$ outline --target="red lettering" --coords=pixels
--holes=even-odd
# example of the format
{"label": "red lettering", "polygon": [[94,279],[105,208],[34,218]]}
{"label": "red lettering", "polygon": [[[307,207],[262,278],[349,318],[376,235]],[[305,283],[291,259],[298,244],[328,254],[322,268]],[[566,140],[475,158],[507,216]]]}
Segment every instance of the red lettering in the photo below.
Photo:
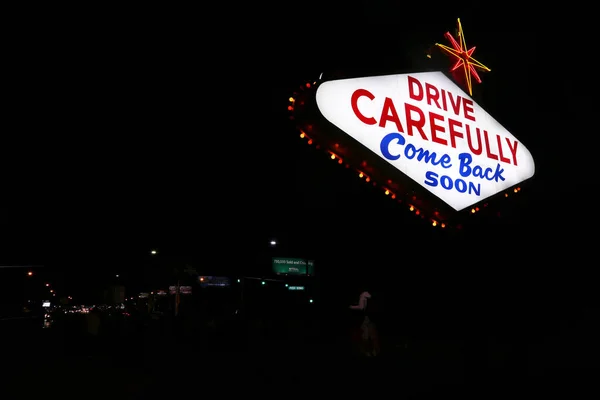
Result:
{"label": "red lettering", "polygon": [[505,162],[510,164],[510,159],[507,158],[503,156],[502,145],[501,141],[501,137],[498,135],[496,135],[499,153],[499,157],[500,161]]}
{"label": "red lettering", "polygon": [[448,111],[447,107],[447,103],[446,98],[447,92],[443,89],[441,89],[441,90],[442,107],[444,111]]}
{"label": "red lettering", "polygon": [[368,125],[373,125],[377,123],[376,119],[373,117],[365,117],[360,111],[358,107],[358,99],[361,97],[366,97],[370,100],[374,100],[375,96],[370,92],[365,89],[358,89],[351,95],[351,103],[352,109],[354,113],[360,121]]}
{"label": "red lettering", "polygon": [[436,143],[447,145],[447,140],[437,136],[437,132],[445,133],[444,127],[436,124],[436,120],[440,121],[444,121],[444,117],[442,115],[436,114],[432,112],[429,112],[431,135],[432,135],[431,140]]}
{"label": "red lettering", "polygon": [[393,102],[391,98],[386,97],[384,101],[382,112],[379,123],[379,127],[385,127],[388,121],[395,123],[398,131],[404,133],[404,132],[395,107]]}
{"label": "red lettering", "polygon": [[[351,107],[357,118],[366,125],[377,125],[385,129],[391,122],[397,132],[406,133],[410,136],[416,136],[425,141],[431,141],[438,144],[455,148],[464,145],[458,140],[465,140],[469,150],[474,156],[484,155],[489,159],[517,166],[517,157],[518,141],[510,138],[501,136],[496,134],[496,143],[490,143],[490,135],[488,131],[461,121],[447,117],[443,114],[424,111],[419,107],[408,103],[403,103],[404,114],[401,118],[392,98],[385,96],[379,118],[364,115],[359,108],[358,102],[364,97],[371,101],[376,99],[374,94],[365,89],[357,89],[351,95]],[[474,109],[474,101],[456,95],[427,83],[422,83],[412,77],[408,77],[410,98],[419,101],[426,99],[428,106],[434,106],[441,110],[453,112],[460,117],[475,122]],[[425,129],[426,124],[431,134],[430,139]],[[508,149],[502,147],[508,145]],[[497,145],[498,149],[492,148]],[[449,135],[449,140],[445,135]]]}
{"label": "red lettering", "polygon": [[476,131],[478,146],[477,150],[473,147],[472,140],[471,129],[469,125],[465,125],[466,127],[467,140],[468,146],[471,152],[475,155],[481,155],[482,153],[482,146],[481,142],[480,129],[476,127]]}
{"label": "red lettering", "polygon": [[[407,80],[408,78],[408,83],[409,95],[411,99],[418,101],[422,101],[423,99],[423,89],[421,84],[419,80],[408,75]],[[418,88],[418,93],[413,90],[415,87]]]}
{"label": "red lettering", "polygon": [[428,105],[432,105],[432,101],[435,105],[438,109],[441,109],[439,102],[438,102],[440,95],[436,87],[428,83],[425,83],[426,94],[427,102]]}
{"label": "red lettering", "polygon": [[456,116],[460,116],[460,112],[461,98],[459,95],[455,100],[451,92],[447,92],[450,102],[452,109]]}
{"label": "red lettering", "polygon": [[487,157],[494,160],[498,160],[498,156],[497,155],[492,153],[491,150],[489,143],[489,139],[487,130],[484,130],[484,140],[486,149],[486,153]]}
{"label": "red lettering", "polygon": [[[424,140],[428,140],[423,128],[425,124],[425,117],[421,109],[415,106],[405,103],[405,110],[407,129],[407,134],[413,137],[413,127],[416,128],[419,133]],[[412,114],[413,112],[417,113],[420,119],[413,119]]]}
{"label": "red lettering", "polygon": [[510,152],[511,152],[513,159],[513,163],[516,167],[517,165],[517,159],[516,155],[518,143],[515,139],[514,142],[514,148],[512,145],[510,139],[506,137],[505,139],[508,144]]}
{"label": "red lettering", "polygon": [[454,120],[449,118],[448,121],[449,127],[449,131],[451,146],[456,149],[456,139],[457,137],[462,138],[464,137],[462,132],[457,131],[455,127],[462,127],[463,124],[459,121]]}
{"label": "red lettering", "polygon": [[422,83],[415,77],[407,76],[409,95],[412,100],[421,101],[425,98],[428,105],[436,107],[441,110],[448,111],[448,99],[452,111],[457,116],[461,116],[461,107],[462,109],[462,116],[467,119],[475,122],[476,121],[474,113],[474,102],[470,99],[464,98],[459,95],[455,95],[443,89],[439,89],[430,83],[424,83],[424,88]]}
{"label": "red lettering", "polygon": [[463,104],[463,109],[464,117],[472,121],[475,121],[475,116],[473,115],[474,111],[473,105],[473,101],[469,99],[462,98]]}

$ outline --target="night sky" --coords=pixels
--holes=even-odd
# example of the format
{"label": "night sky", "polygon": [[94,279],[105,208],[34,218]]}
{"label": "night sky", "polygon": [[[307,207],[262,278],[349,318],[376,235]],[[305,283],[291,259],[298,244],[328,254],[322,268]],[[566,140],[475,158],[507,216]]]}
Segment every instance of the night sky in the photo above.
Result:
{"label": "night sky", "polygon": [[[250,273],[273,254],[267,243],[273,237],[281,242],[281,256],[315,257],[334,276],[363,276],[376,280],[393,276],[407,286],[407,279],[441,281],[449,277],[462,293],[471,279],[484,292],[491,282],[498,294],[503,286],[542,294],[586,292],[572,289],[587,279],[591,262],[581,262],[593,248],[595,175],[587,154],[593,154],[592,91],[581,83],[594,72],[579,72],[582,61],[567,57],[564,43],[583,48],[584,35],[571,29],[580,26],[562,10],[545,10],[545,16],[501,5],[450,3],[441,8],[408,6],[405,2],[367,1],[316,6],[318,2],[298,2],[279,9],[269,4],[250,4],[231,10],[135,9],[74,11],[18,14],[4,38],[5,102],[1,152],[2,163],[1,230],[0,254],[4,264],[40,264],[60,273],[70,290],[104,282],[117,273],[142,282],[150,265],[148,250],[157,248],[173,262],[192,262],[212,273]],[[402,208],[391,205],[301,142],[286,116],[287,99],[299,84],[335,70],[393,72],[417,69],[435,42],[444,42],[443,32],[454,31],[457,18],[461,18],[468,46],[478,46],[474,56],[492,69],[475,88],[482,97],[482,106],[530,149],[536,162],[536,174],[517,205],[502,219],[459,237],[434,233],[426,222],[416,221]]]}

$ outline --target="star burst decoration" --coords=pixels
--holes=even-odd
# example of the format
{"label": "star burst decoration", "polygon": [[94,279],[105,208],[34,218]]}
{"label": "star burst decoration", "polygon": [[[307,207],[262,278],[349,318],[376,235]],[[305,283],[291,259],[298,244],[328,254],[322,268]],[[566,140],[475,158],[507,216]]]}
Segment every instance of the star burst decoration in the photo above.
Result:
{"label": "star burst decoration", "polygon": [[472,77],[477,83],[481,83],[481,79],[477,71],[478,69],[489,72],[491,71],[490,69],[472,57],[476,47],[474,47],[467,49],[465,38],[460,19],[457,19],[457,31],[458,41],[447,31],[444,36],[448,39],[452,46],[451,47],[438,43],[435,44],[444,52],[456,59],[456,64],[451,69],[452,72],[462,67],[464,71],[466,84],[470,95],[472,96]]}

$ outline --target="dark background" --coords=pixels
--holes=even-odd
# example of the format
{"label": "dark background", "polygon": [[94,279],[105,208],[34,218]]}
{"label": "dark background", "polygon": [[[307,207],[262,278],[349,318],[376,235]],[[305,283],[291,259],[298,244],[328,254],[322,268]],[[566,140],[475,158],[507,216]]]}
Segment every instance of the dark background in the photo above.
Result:
{"label": "dark background", "polygon": [[[282,243],[275,256],[314,257],[324,281],[341,290],[367,280],[412,301],[442,303],[460,309],[491,304],[550,313],[595,301],[593,273],[595,226],[594,109],[595,103],[593,55],[585,9],[577,5],[528,9],[509,3],[408,4],[403,2],[329,2],[325,5],[309,1],[283,5],[255,4],[189,8],[142,7],[14,10],[4,28],[4,126],[0,148],[2,186],[0,255],[4,264],[41,264],[75,295],[85,295],[91,285],[102,287],[118,274],[140,290],[152,280],[153,269],[189,262],[213,273],[248,274],[267,270],[274,251],[267,244],[272,237]],[[507,216],[475,227],[459,235],[435,231],[400,207],[394,207],[301,142],[286,116],[287,99],[299,84],[332,70],[390,73],[419,67],[435,42],[444,42],[443,32],[455,30],[456,18],[461,18],[468,46],[478,46],[474,56],[492,69],[475,88],[484,108],[529,148],[536,162],[536,175],[516,203],[510,201],[501,211]],[[160,249],[162,265],[148,256],[151,248]]]}

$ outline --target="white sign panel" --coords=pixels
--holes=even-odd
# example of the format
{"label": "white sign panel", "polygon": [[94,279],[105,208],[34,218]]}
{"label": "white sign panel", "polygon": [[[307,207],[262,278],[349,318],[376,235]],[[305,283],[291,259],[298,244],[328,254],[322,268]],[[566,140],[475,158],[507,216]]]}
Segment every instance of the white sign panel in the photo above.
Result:
{"label": "white sign panel", "polygon": [[535,166],[532,156],[522,143],[503,127],[454,83],[441,72],[426,72],[411,74],[378,76],[330,81],[322,83],[317,90],[316,99],[319,110],[326,119],[458,211],[534,176]]}

